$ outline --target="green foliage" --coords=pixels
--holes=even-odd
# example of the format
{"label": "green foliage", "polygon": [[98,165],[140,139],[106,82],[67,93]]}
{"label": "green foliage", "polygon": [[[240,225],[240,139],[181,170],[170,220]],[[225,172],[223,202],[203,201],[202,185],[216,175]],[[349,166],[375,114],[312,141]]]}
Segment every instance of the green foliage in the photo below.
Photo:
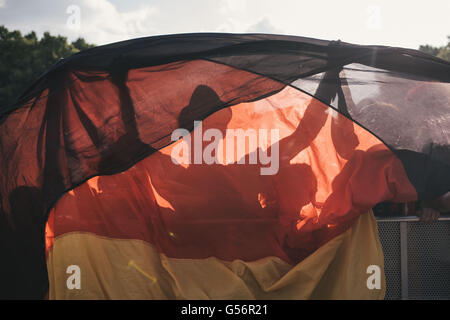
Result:
{"label": "green foliage", "polygon": [[450,36],[448,36],[448,42],[446,46],[445,47],[441,47],[437,55],[437,57],[438,57],[445,60],[450,61]]}
{"label": "green foliage", "polygon": [[439,48],[428,45],[421,45],[419,48],[419,50],[425,53],[435,56],[439,53]]}
{"label": "green foliage", "polygon": [[[46,32],[40,40],[34,31],[22,36],[21,31],[9,31],[5,26],[0,26],[0,111],[14,104],[18,98],[41,74],[58,60],[69,56],[80,51],[93,47],[94,45],[86,43],[85,39],[81,38],[68,44],[67,38],[60,36],[53,36]],[[419,50],[446,60],[450,62],[450,36],[448,36],[448,45],[441,47],[435,47],[428,45],[419,46]]]}
{"label": "green foliage", "polygon": [[445,60],[450,61],[450,36],[448,36],[448,42],[446,46],[439,47],[435,47],[428,45],[421,45],[419,48],[420,51],[433,55]]}
{"label": "green foliage", "polygon": [[40,40],[34,31],[22,36],[21,31],[10,31],[3,26],[0,26],[0,112],[15,103],[18,98],[41,74],[58,60],[69,56],[80,51],[93,47],[93,45],[87,43],[81,38],[69,44],[66,37],[58,36],[53,36],[46,32]]}

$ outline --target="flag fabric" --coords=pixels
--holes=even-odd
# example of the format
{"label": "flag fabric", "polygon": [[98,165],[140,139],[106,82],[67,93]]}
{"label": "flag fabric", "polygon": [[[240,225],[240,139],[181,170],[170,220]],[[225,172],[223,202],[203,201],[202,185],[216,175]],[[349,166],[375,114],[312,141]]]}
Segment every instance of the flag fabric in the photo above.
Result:
{"label": "flag fabric", "polygon": [[[383,299],[386,289],[385,283],[383,253],[378,237],[377,225],[372,213],[368,212],[360,216],[350,229],[332,239],[298,264],[292,264],[273,256],[252,261],[236,260],[229,261],[211,257],[200,259],[177,259],[162,254],[153,246],[143,241],[132,239],[127,240],[98,236],[93,233],[68,233],[57,238],[55,246],[49,251],[48,265],[49,283],[48,299],[227,299],[232,300],[265,299]],[[62,267],[75,264],[81,269],[80,290],[68,290],[67,283],[69,276]],[[380,266],[379,289],[370,286],[371,266]]]}
{"label": "flag fabric", "polygon": [[[48,293],[48,298],[230,299],[383,298],[385,288],[368,287],[368,267],[375,265],[383,269],[383,257],[371,208],[381,201],[401,202],[433,199],[450,190],[450,64],[414,50],[376,46],[362,46],[297,37],[269,35],[191,34],[137,39],[90,49],[62,60],[40,77],[14,105],[0,116],[0,144],[1,248],[4,255],[2,297],[40,298]],[[78,266],[81,276],[81,289],[68,288],[69,266]]]}

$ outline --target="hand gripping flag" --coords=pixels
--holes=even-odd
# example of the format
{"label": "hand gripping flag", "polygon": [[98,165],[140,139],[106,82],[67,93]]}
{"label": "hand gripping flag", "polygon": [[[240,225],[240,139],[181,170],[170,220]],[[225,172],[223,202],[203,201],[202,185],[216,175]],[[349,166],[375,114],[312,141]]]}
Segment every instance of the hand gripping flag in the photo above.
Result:
{"label": "hand gripping flag", "polygon": [[375,299],[384,297],[384,278],[369,287],[367,270],[376,265],[383,271],[383,256],[371,207],[382,201],[400,202],[435,199],[450,190],[450,64],[414,50],[377,46],[365,46],[280,35],[186,34],[143,38],[97,47],[74,55],[54,65],[27,90],[13,107],[4,110],[0,119],[1,296],[6,297],[70,299],[74,298],[155,299]]}

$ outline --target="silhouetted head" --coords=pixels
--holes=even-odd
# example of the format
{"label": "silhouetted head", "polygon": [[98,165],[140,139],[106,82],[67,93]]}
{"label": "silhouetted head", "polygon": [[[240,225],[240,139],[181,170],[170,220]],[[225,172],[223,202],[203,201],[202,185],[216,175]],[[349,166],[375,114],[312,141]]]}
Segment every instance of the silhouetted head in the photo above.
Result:
{"label": "silhouetted head", "polygon": [[[197,86],[192,95],[189,103],[190,104],[183,108],[178,117],[178,122],[179,128],[184,128],[191,132],[194,128],[194,121],[198,121],[203,120],[213,113],[227,106],[226,102],[221,101],[219,97],[215,91],[206,85]],[[222,111],[220,115],[226,117],[221,122],[226,127],[231,118],[231,111],[227,108]]]}

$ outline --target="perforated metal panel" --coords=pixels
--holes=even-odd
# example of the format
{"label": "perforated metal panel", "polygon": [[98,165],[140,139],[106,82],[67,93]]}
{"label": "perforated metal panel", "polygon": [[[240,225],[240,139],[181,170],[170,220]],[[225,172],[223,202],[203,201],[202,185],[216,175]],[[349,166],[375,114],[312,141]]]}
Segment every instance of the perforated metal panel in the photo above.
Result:
{"label": "perforated metal panel", "polygon": [[428,224],[417,222],[408,222],[408,243],[408,299],[450,299],[450,221],[441,221],[436,223]]}
{"label": "perforated metal panel", "polygon": [[385,264],[386,286],[386,292],[385,299],[391,300],[394,299],[401,299],[401,270],[400,247],[400,233],[399,222],[379,222],[378,227],[380,239],[383,249]]}
{"label": "perforated metal panel", "polygon": [[[385,261],[386,287],[386,299],[399,299],[403,298],[412,299],[450,299],[450,221],[448,217],[443,220],[429,224],[418,222],[413,219],[385,220],[378,220],[378,226],[380,238],[383,249]],[[401,241],[402,235],[400,225],[407,225],[403,230],[403,247]],[[402,251],[404,255],[404,265],[402,265]]]}

